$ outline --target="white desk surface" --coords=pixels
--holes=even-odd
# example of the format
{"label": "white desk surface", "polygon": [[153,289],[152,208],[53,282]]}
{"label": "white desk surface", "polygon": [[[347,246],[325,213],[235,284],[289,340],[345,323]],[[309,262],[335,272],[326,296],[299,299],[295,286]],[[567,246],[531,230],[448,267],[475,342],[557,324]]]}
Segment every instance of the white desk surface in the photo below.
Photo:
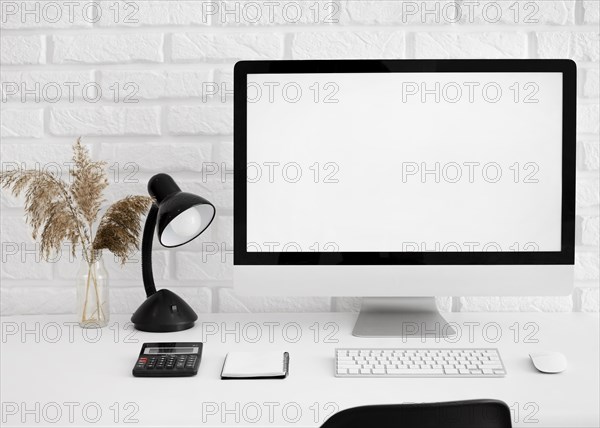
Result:
{"label": "white desk surface", "polygon": [[[511,407],[515,427],[599,427],[599,318],[597,314],[501,313],[445,313],[446,320],[457,323],[462,334],[458,339],[369,339],[351,337],[355,314],[326,313],[322,314],[201,314],[195,328],[183,332],[164,334],[133,332],[126,316],[113,316],[108,327],[101,330],[80,330],[69,316],[2,317],[1,392],[3,426],[132,426],[147,427],[222,426],[299,427],[318,426],[336,410],[365,404],[445,401],[484,398],[502,399]],[[335,347],[487,347],[498,348],[508,371],[506,378],[472,379],[416,378],[346,379],[333,377],[333,356]],[[143,342],[205,341],[201,365],[197,376],[186,378],[133,378],[131,371]],[[229,350],[281,349],[290,352],[290,376],[284,380],[220,380],[219,376],[224,357]],[[570,363],[567,371],[557,375],[540,374],[531,366],[528,353],[540,349],[562,351]]]}

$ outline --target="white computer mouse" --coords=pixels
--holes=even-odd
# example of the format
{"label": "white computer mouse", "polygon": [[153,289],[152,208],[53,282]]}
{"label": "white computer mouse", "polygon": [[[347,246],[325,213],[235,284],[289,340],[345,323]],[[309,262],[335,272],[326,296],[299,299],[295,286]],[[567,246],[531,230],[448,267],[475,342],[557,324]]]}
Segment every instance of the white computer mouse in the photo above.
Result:
{"label": "white computer mouse", "polygon": [[550,374],[563,372],[567,367],[567,359],[561,352],[545,351],[538,352],[532,353],[531,352],[530,357],[535,368],[539,371],[543,373],[550,373]]}

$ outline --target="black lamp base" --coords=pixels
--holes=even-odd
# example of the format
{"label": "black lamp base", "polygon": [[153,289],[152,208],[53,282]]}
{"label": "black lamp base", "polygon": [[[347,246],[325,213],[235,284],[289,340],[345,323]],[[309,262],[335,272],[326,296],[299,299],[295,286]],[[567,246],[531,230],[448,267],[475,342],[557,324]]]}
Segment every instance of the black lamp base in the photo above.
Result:
{"label": "black lamp base", "polygon": [[161,289],[147,298],[145,302],[136,310],[131,319],[135,328],[142,331],[155,332],[171,332],[185,330],[193,327],[198,317],[192,308],[180,297],[174,293],[165,289]]}

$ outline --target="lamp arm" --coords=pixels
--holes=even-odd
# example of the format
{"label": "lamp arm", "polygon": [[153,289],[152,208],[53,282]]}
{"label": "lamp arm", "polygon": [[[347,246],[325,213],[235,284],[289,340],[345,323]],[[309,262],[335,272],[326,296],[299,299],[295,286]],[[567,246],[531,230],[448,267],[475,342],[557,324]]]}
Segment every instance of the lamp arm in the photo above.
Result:
{"label": "lamp arm", "polygon": [[149,297],[157,292],[153,277],[152,266],[152,247],[157,218],[158,209],[157,205],[153,203],[147,216],[144,227],[142,243],[142,277],[147,297]]}

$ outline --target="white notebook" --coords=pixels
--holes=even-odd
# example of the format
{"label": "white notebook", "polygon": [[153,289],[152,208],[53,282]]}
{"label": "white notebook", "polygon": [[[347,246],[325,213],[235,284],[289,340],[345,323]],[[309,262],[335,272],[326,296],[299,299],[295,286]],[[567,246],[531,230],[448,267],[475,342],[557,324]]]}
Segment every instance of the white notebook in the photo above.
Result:
{"label": "white notebook", "polygon": [[289,370],[289,353],[280,351],[268,351],[266,352],[231,352],[227,354],[223,367],[221,375],[221,379],[244,379],[285,378]]}

